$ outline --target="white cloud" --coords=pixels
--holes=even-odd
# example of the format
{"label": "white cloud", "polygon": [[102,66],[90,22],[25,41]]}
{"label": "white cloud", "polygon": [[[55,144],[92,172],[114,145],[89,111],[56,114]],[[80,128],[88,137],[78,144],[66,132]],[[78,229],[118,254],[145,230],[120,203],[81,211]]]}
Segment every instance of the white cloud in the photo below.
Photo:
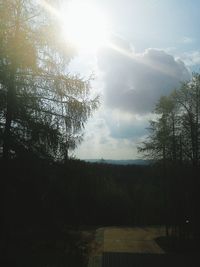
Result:
{"label": "white cloud", "polygon": [[98,56],[98,62],[99,74],[96,83],[96,88],[100,87],[103,90],[102,95],[102,103],[101,107],[89,121],[86,126],[84,140],[75,153],[79,158],[86,159],[86,158],[129,159],[137,158],[137,146],[143,139],[147,133],[146,129],[148,122],[152,117],[152,111],[155,104],[161,95],[170,93],[174,88],[178,86],[181,80],[189,79],[190,75],[183,61],[177,59],[164,51],[156,49],[148,49],[139,54],[135,53],[131,46],[129,47],[125,41],[119,41],[115,49],[108,48],[103,50]]}
{"label": "white cloud", "polygon": [[172,56],[163,51],[155,49],[148,49],[143,53],[137,54],[128,49],[124,49],[124,44],[123,46],[115,49],[110,48],[102,51],[98,58],[99,67],[103,74],[104,86],[105,102],[108,107],[136,114],[144,114],[152,111],[155,104],[161,95],[168,95],[175,87],[179,86],[180,82],[181,81],[189,79],[190,75],[185,65],[181,60],[177,60]]}
{"label": "white cloud", "polygon": [[190,44],[194,43],[195,40],[193,38],[186,36],[182,38],[181,42],[184,44]]}
{"label": "white cloud", "polygon": [[142,115],[135,115],[125,112],[110,109],[102,106],[99,112],[98,112],[91,118],[86,126],[83,144],[81,144],[75,152],[76,156],[83,159],[90,158],[94,158],[101,159],[99,158],[112,159],[130,159],[137,158],[137,147],[140,142],[147,132],[145,128],[148,126],[148,120],[153,116],[150,114]]}
{"label": "white cloud", "polygon": [[105,120],[107,125],[109,125],[110,135],[112,138],[124,140],[123,139],[131,140],[132,142],[137,140],[140,136],[144,135],[146,124],[147,126],[148,120],[148,116],[138,116],[128,113],[121,111],[114,110],[110,110],[109,115]]}
{"label": "white cloud", "polygon": [[181,58],[188,67],[191,67],[196,65],[200,65],[200,51],[198,50],[196,51],[194,51],[186,52],[179,56],[181,57]]}

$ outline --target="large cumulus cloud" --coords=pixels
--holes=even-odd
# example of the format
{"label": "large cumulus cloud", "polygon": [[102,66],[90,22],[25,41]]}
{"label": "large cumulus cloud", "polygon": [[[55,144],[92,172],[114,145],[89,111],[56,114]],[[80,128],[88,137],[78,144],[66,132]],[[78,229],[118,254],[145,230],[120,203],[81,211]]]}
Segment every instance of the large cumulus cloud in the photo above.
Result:
{"label": "large cumulus cloud", "polygon": [[154,118],[152,112],[156,103],[161,95],[168,95],[174,88],[179,86],[181,81],[190,79],[190,74],[185,65],[181,60],[177,60],[174,56],[170,55],[164,51],[156,49],[148,49],[142,53],[135,53],[133,49],[127,43],[122,40],[114,40],[115,46],[101,50],[97,57],[97,69],[99,69],[97,84],[103,91],[101,98],[101,107],[96,113],[94,117],[90,119],[86,127],[84,142],[82,143],[77,152],[78,157],[83,158],[100,158],[125,159],[138,158],[137,146],[147,134],[148,120]]}
{"label": "large cumulus cloud", "polygon": [[105,49],[98,55],[98,64],[103,77],[104,85],[105,102],[108,107],[132,113],[144,114],[152,111],[155,104],[161,95],[168,95],[172,90],[180,85],[180,81],[187,80],[191,77],[186,67],[182,61],[177,59],[163,51],[155,49],[148,49],[143,53],[138,54],[133,51],[125,44],[121,42],[120,45],[110,48]]}

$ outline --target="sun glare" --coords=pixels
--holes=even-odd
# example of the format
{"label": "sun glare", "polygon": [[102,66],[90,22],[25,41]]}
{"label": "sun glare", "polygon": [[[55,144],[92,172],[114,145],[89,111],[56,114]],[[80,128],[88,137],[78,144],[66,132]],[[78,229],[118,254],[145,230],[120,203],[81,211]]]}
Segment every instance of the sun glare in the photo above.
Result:
{"label": "sun glare", "polygon": [[94,6],[90,3],[82,3],[77,1],[75,2],[70,2],[62,8],[61,12],[62,14],[63,31],[64,37],[79,49],[84,49],[95,50],[104,45],[108,42],[108,26],[107,21],[103,12],[99,10]]}

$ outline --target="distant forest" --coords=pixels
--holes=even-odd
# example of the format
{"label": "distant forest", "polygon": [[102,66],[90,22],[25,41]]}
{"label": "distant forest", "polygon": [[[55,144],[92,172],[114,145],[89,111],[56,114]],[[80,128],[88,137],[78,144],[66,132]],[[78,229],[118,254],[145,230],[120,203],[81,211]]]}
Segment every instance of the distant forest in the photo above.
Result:
{"label": "distant forest", "polygon": [[193,188],[194,182],[192,175],[194,175],[193,166],[183,166],[179,168],[168,168],[163,174],[163,167],[159,165],[151,166],[141,166],[133,165],[121,166],[105,164],[86,163],[78,160],[69,160],[65,164],[49,162],[45,160],[37,159],[31,159],[25,160],[15,159],[7,165],[2,166],[2,172],[6,173],[1,181],[1,192],[4,214],[4,225],[3,229],[13,232],[24,229],[34,231],[38,231],[41,227],[45,229],[53,227],[60,229],[66,225],[88,225],[92,226],[97,225],[128,225],[132,226],[141,225],[166,225],[180,227],[180,232],[185,229],[187,219],[192,226],[194,222],[194,212],[198,206],[199,195],[193,193],[198,193],[197,187]]}

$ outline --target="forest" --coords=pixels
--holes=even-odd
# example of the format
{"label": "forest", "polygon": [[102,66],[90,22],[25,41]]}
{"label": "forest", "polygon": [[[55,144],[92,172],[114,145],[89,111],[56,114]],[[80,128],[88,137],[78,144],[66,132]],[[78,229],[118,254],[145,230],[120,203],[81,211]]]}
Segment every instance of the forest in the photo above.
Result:
{"label": "forest", "polygon": [[[26,261],[30,259],[36,264],[50,261],[58,264],[56,260],[51,258],[57,253],[64,263],[71,260],[76,267],[75,259],[82,261],[85,250],[83,254],[80,243],[80,249],[74,248],[80,238],[78,234],[81,229],[93,229],[105,226],[118,226],[129,227],[153,225],[166,225],[166,235],[182,240],[199,239],[199,207],[198,180],[194,188],[195,176],[194,167],[190,165],[174,166],[168,166],[163,171],[163,166],[159,164],[145,166],[129,165],[125,166],[96,163],[88,163],[77,160],[69,160],[64,163],[49,162],[48,160],[34,158],[24,159],[17,158],[10,161],[6,164],[1,164],[2,175],[1,184],[1,234],[5,247],[4,256],[9,255],[9,263],[17,261],[26,267]],[[47,251],[47,256],[39,257],[41,249]],[[66,242],[58,248],[57,243],[64,238]],[[67,253],[63,251],[66,244],[70,244]],[[70,234],[72,230],[78,233],[74,236]],[[73,253],[77,253],[79,257],[74,257]],[[26,257],[22,256],[26,250]]]}
{"label": "forest", "polygon": [[150,121],[146,140],[139,145],[138,151],[142,157],[149,160],[149,165],[115,165],[103,163],[90,163],[70,157],[70,153],[79,145],[83,138],[84,126],[100,104],[99,95],[91,96],[91,79],[85,79],[78,75],[69,74],[67,67],[75,52],[72,47],[68,47],[56,33],[60,25],[33,1],[12,0],[4,1],[0,0],[0,164],[1,168],[0,191],[0,230],[1,266],[52,266],[86,266],[83,248],[79,234],[81,229],[93,229],[104,226],[131,226],[164,225],[166,229],[166,236],[172,236],[180,240],[199,239],[200,210],[199,177],[200,155],[200,74],[194,73],[189,81],[184,82],[169,95],[163,96],[158,100],[154,110],[154,119]]}

